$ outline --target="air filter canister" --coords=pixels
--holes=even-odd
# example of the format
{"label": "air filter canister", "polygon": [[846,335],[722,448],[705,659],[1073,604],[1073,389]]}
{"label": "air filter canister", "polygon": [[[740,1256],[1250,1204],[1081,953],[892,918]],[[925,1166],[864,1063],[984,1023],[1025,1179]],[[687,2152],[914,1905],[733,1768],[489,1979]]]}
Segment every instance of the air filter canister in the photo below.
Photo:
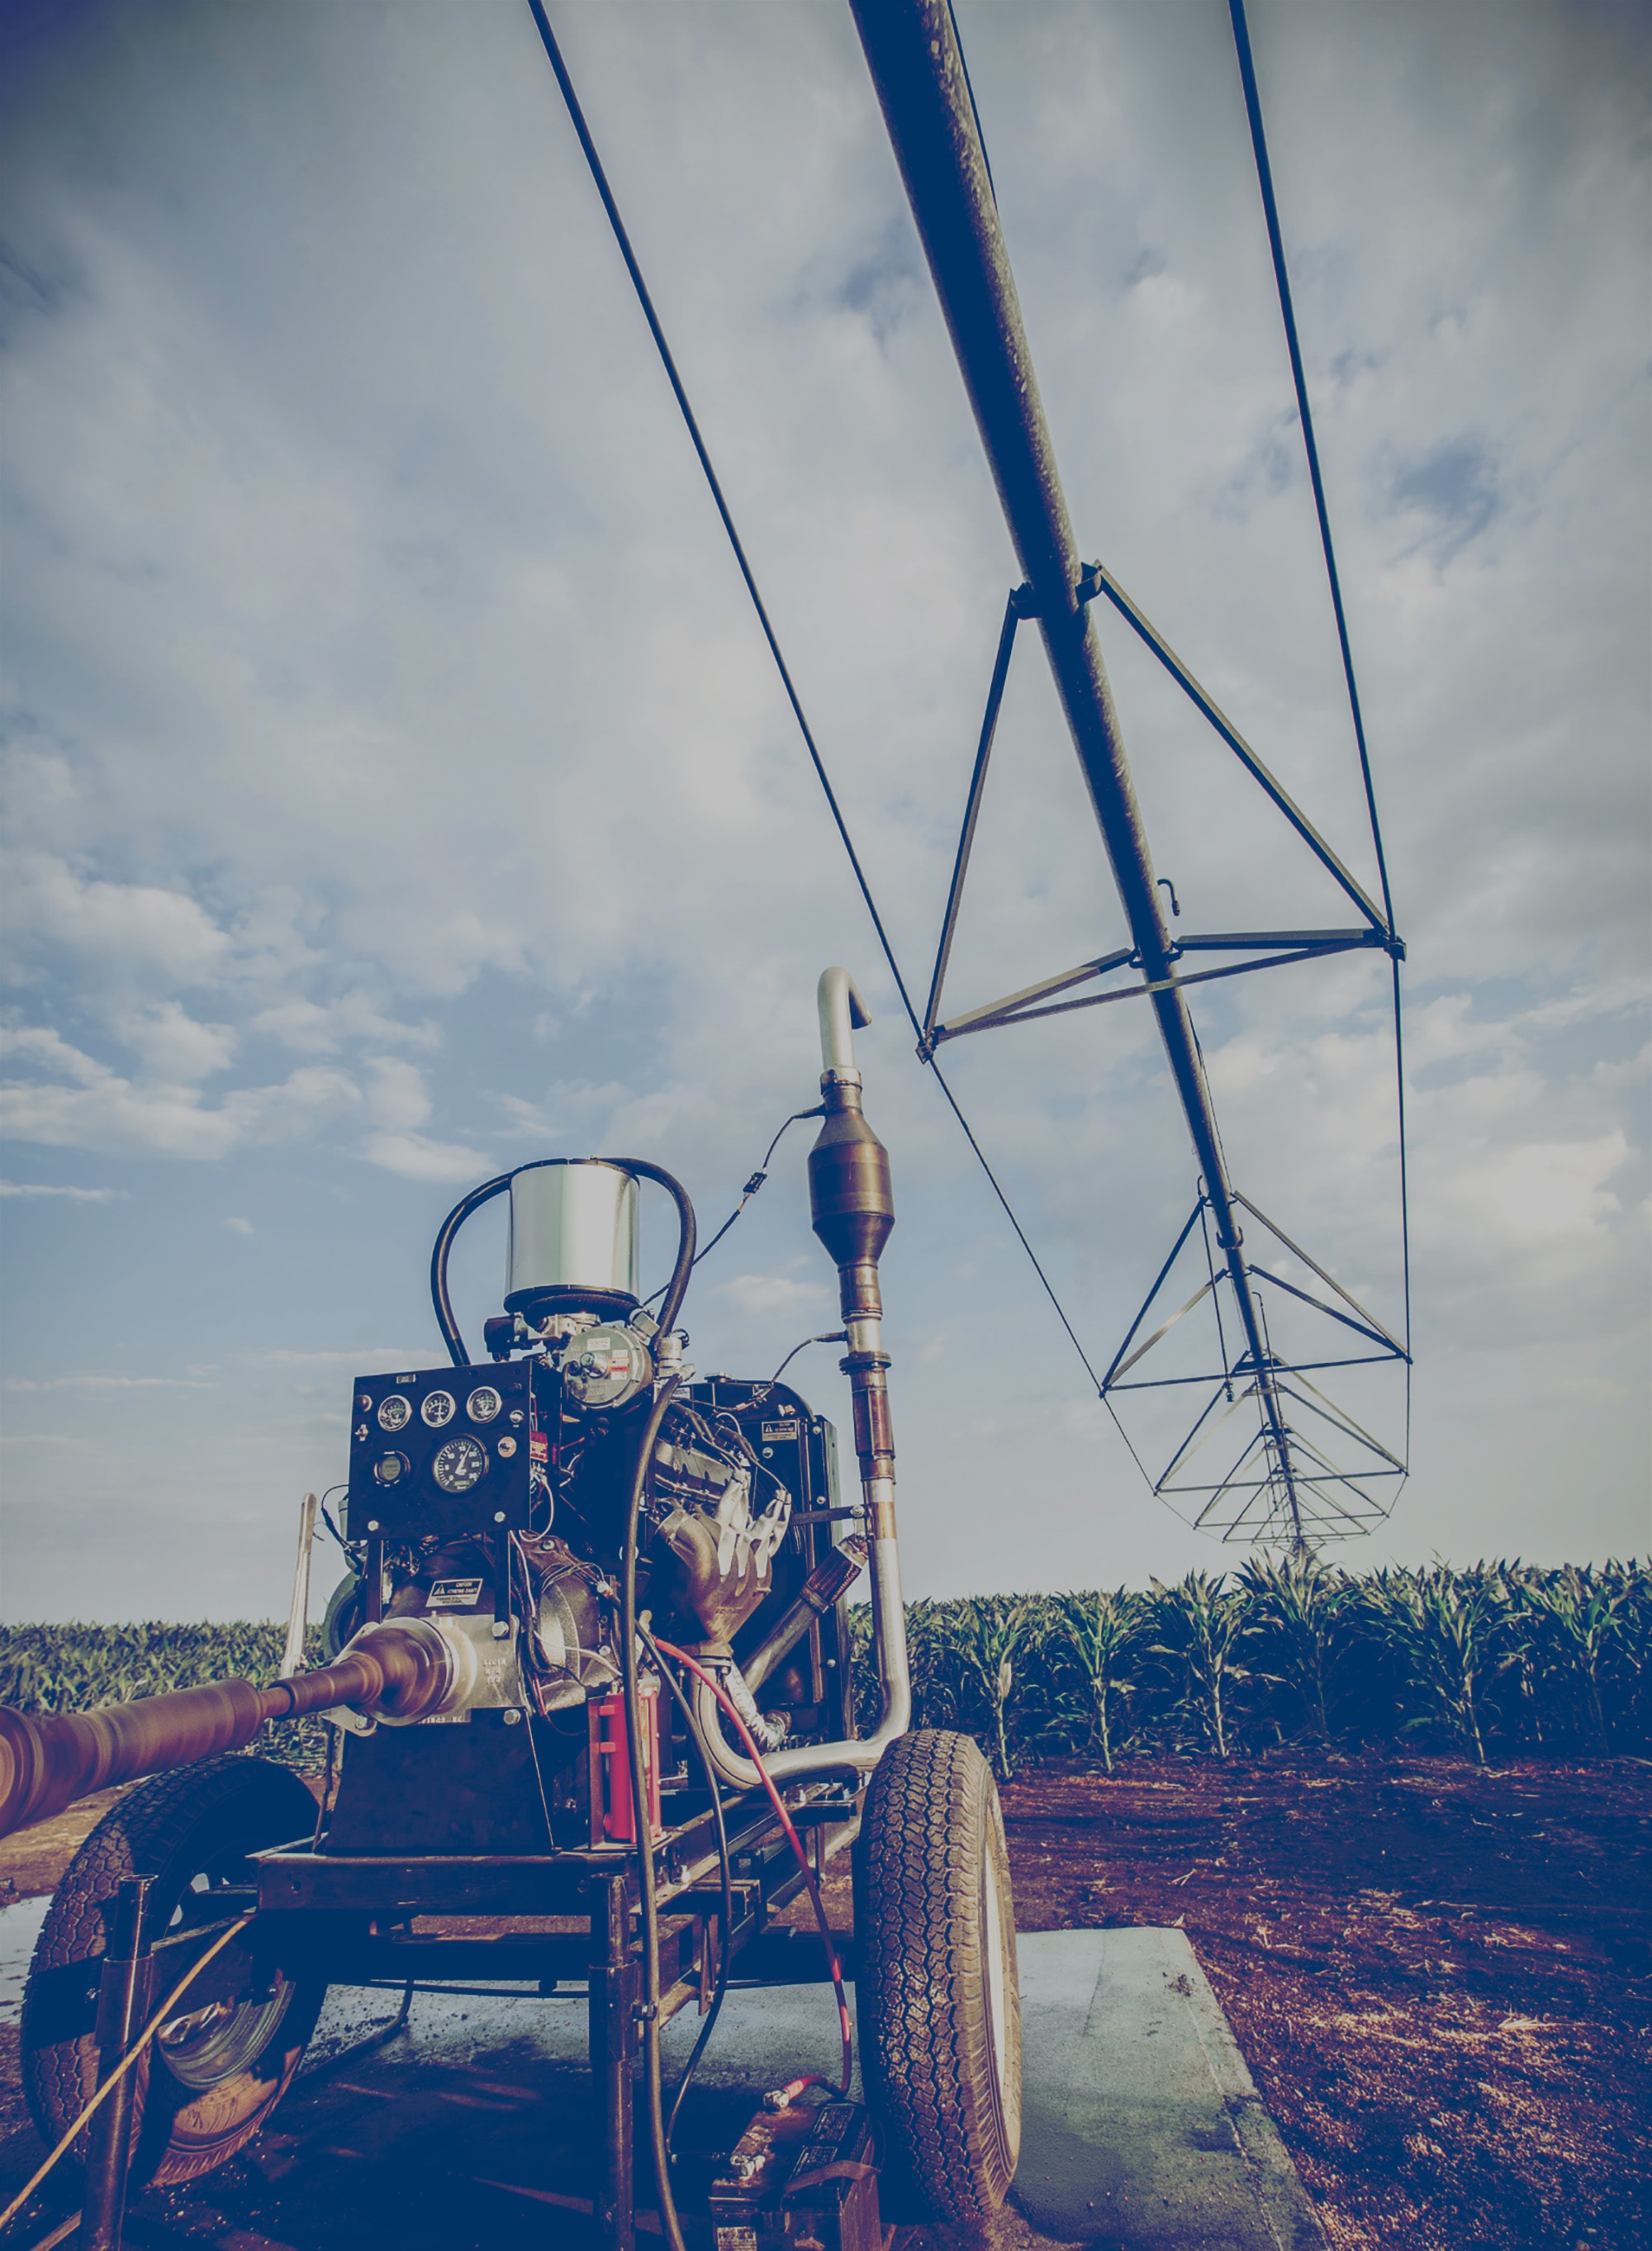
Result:
{"label": "air filter canister", "polygon": [[600,1314],[629,1312],[637,1303],[639,1258],[638,1182],[634,1175],[612,1164],[593,1160],[530,1167],[512,1180],[505,1309],[540,1316],[552,1311],[584,1309]]}

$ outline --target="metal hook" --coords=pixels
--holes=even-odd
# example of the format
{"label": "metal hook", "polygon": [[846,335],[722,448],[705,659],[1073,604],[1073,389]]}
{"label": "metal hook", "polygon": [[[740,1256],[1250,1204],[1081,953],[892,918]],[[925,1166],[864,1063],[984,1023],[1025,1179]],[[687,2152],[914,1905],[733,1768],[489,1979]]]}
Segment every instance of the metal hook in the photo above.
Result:
{"label": "metal hook", "polygon": [[1180,913],[1179,904],[1171,879],[1162,877],[1156,880],[1159,886],[1169,891],[1172,911],[1173,916],[1179,918]]}

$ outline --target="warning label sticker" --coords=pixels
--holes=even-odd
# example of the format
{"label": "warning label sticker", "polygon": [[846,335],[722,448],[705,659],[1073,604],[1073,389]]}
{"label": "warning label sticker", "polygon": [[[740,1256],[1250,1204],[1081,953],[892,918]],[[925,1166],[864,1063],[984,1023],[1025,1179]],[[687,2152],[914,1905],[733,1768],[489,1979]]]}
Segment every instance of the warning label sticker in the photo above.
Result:
{"label": "warning label sticker", "polygon": [[479,1607],[484,1582],[480,1577],[439,1579],[432,1586],[427,1602],[428,1609],[462,1610]]}
{"label": "warning label sticker", "polygon": [[795,1419],[778,1422],[764,1422],[761,1427],[762,1442],[766,1444],[777,1442],[794,1441],[800,1436],[800,1426]]}

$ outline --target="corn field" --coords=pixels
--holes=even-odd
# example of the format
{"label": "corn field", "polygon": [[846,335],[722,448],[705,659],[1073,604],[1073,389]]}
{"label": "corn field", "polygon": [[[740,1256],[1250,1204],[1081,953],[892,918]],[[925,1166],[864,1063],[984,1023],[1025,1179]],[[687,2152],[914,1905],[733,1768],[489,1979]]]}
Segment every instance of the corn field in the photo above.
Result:
{"label": "corn field", "polygon": [[[1507,1754],[1645,1756],[1652,1744],[1652,1566],[1637,1561],[1545,1570],[1512,1561],[1350,1576],[1321,1562],[1256,1557],[1231,1576],[1193,1573],[1177,1584],[1055,1596],[999,1596],[908,1605],[916,1726],[960,1728],[975,1735],[1001,1776],[1030,1760],[1079,1759],[1107,1770],[1133,1755],[1253,1753],[1281,1743],[1398,1744],[1464,1754],[1483,1764]],[[79,1711],[228,1675],[268,1680],[279,1667],[284,1629],[273,1624],[0,1626],[0,1702],[37,1711]],[[313,1721],[267,1729],[259,1749],[304,1769],[321,1763],[325,1731]],[[862,1726],[874,1723],[878,1700],[869,1658],[869,1612],[854,1610]],[[319,1629],[311,1629],[309,1662],[323,1662]]]}
{"label": "corn field", "polygon": [[[1464,1754],[1484,1765],[1501,1755],[1645,1755],[1652,1744],[1652,1566],[1638,1561],[1544,1570],[1514,1561],[1349,1575],[1321,1562],[1256,1556],[1234,1575],[1192,1574],[1177,1584],[1055,1596],[978,1597],[908,1605],[916,1726],[961,1728],[976,1736],[1002,1777],[1026,1760],[1079,1758],[1110,1772],[1123,1756],[1254,1753],[1283,1742],[1404,1746]],[[861,1725],[873,1725],[879,1704],[869,1659],[869,1612],[855,1611]]]}

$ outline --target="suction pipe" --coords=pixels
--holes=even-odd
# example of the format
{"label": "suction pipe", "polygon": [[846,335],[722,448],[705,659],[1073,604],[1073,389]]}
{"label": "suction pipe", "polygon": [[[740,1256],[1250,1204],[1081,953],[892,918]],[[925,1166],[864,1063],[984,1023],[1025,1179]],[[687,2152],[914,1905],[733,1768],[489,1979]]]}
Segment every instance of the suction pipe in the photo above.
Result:
{"label": "suction pipe", "polygon": [[[870,1736],[779,1750],[764,1761],[775,1783],[832,1770],[870,1773],[889,1742],[910,1726],[911,1693],[895,1517],[894,1451],[888,1396],[878,1259],[895,1219],[888,1154],[861,1112],[861,1077],[855,1063],[852,1032],[870,1023],[869,1015],[847,971],[836,966],[823,972],[819,987],[826,1119],[808,1162],[813,1228],[838,1266],[842,1319],[849,1349],[840,1366],[850,1378],[857,1454],[870,1548],[874,1634],[882,1707],[879,1727]],[[731,1786],[756,1788],[760,1778],[752,1763],[728,1749],[714,1691],[701,1685],[695,1691],[696,1713],[715,1766]]]}

